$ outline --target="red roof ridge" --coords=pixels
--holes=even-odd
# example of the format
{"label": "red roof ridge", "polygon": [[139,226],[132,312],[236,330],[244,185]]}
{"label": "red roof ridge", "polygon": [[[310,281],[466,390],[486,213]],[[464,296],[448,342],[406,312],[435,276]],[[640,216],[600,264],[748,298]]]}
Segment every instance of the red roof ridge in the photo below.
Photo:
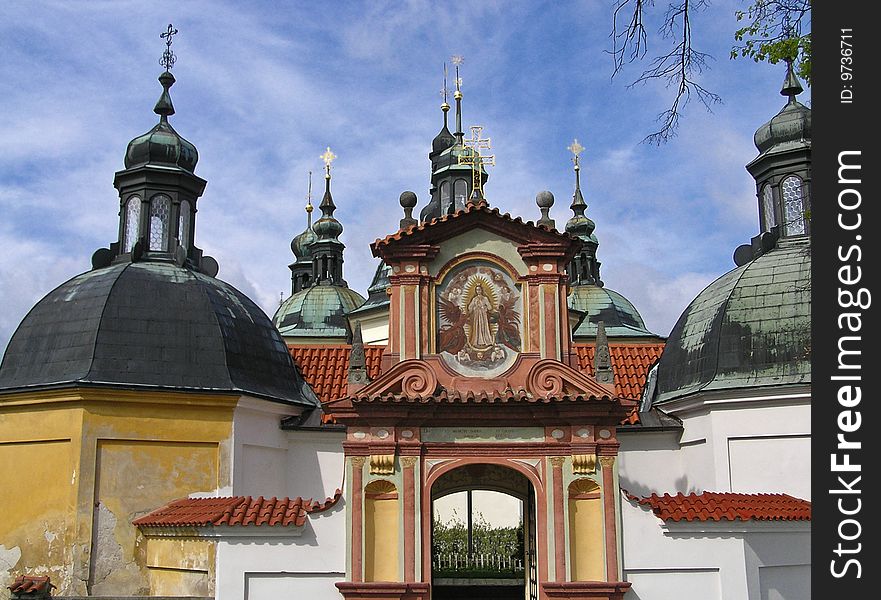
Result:
{"label": "red roof ridge", "polygon": [[678,491],[675,496],[668,493],[661,495],[654,493],[644,497],[638,497],[623,489],[621,490],[629,500],[648,507],[663,521],[699,521],[742,520],[811,521],[811,502],[783,493],[701,492],[690,492],[686,495]]}
{"label": "red roof ridge", "polygon": [[134,525],[141,527],[201,527],[225,525],[232,526],[264,525],[303,526],[308,514],[320,512],[329,509],[338,502],[343,492],[338,488],[333,495],[322,501],[297,497],[234,496],[183,498],[174,500],[155,510],[133,521]]}

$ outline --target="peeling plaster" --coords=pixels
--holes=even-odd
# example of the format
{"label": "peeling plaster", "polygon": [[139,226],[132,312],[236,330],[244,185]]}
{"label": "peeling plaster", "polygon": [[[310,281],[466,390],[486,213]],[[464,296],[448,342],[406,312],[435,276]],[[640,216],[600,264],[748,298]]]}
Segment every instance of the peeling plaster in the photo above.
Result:
{"label": "peeling plaster", "polygon": [[0,544],[0,579],[5,581],[8,577],[10,571],[14,568],[21,558],[22,553],[20,548],[17,545],[7,549],[4,544]]}

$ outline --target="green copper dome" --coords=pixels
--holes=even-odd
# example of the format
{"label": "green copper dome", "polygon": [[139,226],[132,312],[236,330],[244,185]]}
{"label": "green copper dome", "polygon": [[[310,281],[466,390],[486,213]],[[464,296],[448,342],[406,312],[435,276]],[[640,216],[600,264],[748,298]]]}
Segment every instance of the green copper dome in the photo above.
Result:
{"label": "green copper dome", "polygon": [[771,120],[759,127],[754,136],[754,142],[760,153],[784,151],[810,146],[812,130],[811,110],[796,100],[796,96],[802,93],[803,89],[789,64],[787,71],[787,75],[780,93],[789,98],[788,102]]}
{"label": "green copper dome", "polygon": [[657,401],[662,402],[702,391],[810,383],[811,313],[811,257],[809,240],[803,237],[780,240],[778,247],[720,277],[699,294],[679,318],[670,335],[659,363],[657,386]]}
{"label": "green copper dome", "polygon": [[349,332],[346,315],[363,304],[365,300],[360,294],[346,287],[333,285],[313,285],[294,294],[282,303],[274,315],[273,322],[284,337],[311,337],[346,338]]}
{"label": "green copper dome", "polygon": [[604,324],[608,338],[621,337],[659,337],[647,329],[640,314],[630,301],[618,292],[607,288],[595,285],[574,285],[567,301],[569,307],[587,314],[573,333],[574,338],[596,337],[597,325],[601,320]]}

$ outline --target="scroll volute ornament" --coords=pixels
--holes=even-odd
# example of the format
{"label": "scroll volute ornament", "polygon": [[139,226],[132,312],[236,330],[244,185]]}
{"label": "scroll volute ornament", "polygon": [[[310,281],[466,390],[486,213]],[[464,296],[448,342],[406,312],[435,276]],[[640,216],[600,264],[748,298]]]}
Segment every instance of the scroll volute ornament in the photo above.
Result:
{"label": "scroll volute ornament", "polygon": [[577,475],[583,475],[595,473],[597,460],[596,454],[579,454],[572,456],[572,465],[573,473]]}
{"label": "scroll volute ornament", "polygon": [[358,391],[357,395],[363,397],[371,397],[389,394],[399,394],[411,397],[425,397],[433,395],[437,391],[438,383],[437,378],[433,370],[426,362],[415,359],[400,362],[393,366],[377,380]]}
{"label": "scroll volute ornament", "polygon": [[587,397],[593,396],[608,399],[615,396],[610,386],[605,386],[558,361],[551,359],[544,359],[534,363],[527,376],[527,389],[537,397],[558,397],[564,395],[579,395]]}

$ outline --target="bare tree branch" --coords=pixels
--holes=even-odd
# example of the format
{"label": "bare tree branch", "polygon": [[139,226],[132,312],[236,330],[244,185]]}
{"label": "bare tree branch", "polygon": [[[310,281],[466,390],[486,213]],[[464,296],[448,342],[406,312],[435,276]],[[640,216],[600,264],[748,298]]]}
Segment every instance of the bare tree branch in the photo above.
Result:
{"label": "bare tree branch", "polygon": [[[673,88],[675,93],[669,108],[658,115],[660,128],[643,139],[646,143],[661,144],[675,136],[683,110],[694,95],[709,111],[712,105],[722,102],[720,96],[700,85],[696,80],[706,67],[711,55],[696,50],[693,45],[690,16],[693,11],[706,9],[709,0],[679,0],[669,5],[659,32],[662,38],[674,41],[670,51],[653,59],[649,66],[629,87],[654,80],[663,81],[668,88]],[[630,63],[643,58],[647,51],[647,38],[644,23],[646,5],[653,6],[652,0],[616,0],[612,29],[614,69],[613,77],[619,72],[625,63]],[[619,31],[618,22],[622,11],[629,6],[633,9],[627,26]]]}

